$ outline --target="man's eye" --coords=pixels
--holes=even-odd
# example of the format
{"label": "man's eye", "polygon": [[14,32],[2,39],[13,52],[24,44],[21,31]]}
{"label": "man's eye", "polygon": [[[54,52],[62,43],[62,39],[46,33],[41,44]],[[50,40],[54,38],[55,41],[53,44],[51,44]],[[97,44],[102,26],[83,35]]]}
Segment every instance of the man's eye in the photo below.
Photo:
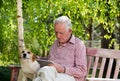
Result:
{"label": "man's eye", "polygon": [[57,34],[57,32],[54,33]]}
{"label": "man's eye", "polygon": [[61,31],[60,34],[63,34]]}

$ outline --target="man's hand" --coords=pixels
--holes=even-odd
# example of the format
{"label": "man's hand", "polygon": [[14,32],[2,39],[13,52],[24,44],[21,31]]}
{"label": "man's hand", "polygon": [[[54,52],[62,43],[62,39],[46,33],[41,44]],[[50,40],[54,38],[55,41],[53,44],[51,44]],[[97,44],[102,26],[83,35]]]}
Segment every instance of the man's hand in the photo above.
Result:
{"label": "man's hand", "polygon": [[58,73],[64,73],[65,72],[65,68],[59,64],[55,63],[53,64],[48,64],[48,66],[52,66],[55,67]]}

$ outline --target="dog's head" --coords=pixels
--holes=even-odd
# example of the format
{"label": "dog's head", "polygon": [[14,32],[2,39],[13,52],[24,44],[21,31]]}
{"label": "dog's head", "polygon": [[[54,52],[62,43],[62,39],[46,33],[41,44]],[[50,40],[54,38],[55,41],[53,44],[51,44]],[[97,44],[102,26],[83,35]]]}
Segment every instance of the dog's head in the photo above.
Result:
{"label": "dog's head", "polygon": [[26,59],[32,59],[32,61],[35,61],[36,57],[30,50],[26,50],[26,49],[22,51],[20,57],[21,58],[25,60]]}

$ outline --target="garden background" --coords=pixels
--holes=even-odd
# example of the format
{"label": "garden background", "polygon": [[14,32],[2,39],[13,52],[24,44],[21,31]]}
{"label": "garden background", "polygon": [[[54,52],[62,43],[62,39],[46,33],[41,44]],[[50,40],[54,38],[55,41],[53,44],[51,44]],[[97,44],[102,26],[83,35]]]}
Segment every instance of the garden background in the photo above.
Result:
{"label": "garden background", "polygon": [[[53,20],[57,17],[62,15],[66,15],[67,16],[71,19],[73,26],[73,31],[74,35],[78,37],[82,40],[83,40],[87,47],[107,48],[110,49],[119,49],[120,51],[120,0],[22,0],[23,20],[24,33],[24,37],[25,47],[31,50],[31,51],[37,55],[44,56],[48,55],[49,49],[50,47],[55,39],[56,39],[55,36],[53,28]],[[0,0],[0,67],[0,81],[9,81],[10,71],[8,67],[8,65],[13,64],[19,64],[18,41],[18,35],[17,14],[17,9],[16,0]]]}

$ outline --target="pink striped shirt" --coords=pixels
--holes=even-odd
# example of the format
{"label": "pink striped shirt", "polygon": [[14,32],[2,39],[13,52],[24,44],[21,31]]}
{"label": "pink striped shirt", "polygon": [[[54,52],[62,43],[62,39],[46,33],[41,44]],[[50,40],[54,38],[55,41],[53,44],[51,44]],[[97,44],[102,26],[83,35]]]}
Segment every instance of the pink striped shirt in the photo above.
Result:
{"label": "pink striped shirt", "polygon": [[58,40],[55,41],[51,48],[49,56],[49,60],[51,60],[65,67],[66,68],[66,72],[65,73],[67,74],[75,77],[76,81],[84,81],[85,79],[85,77],[87,73],[87,65],[86,52],[86,48],[83,42],[78,38],[76,38],[73,34],[69,42],[65,43],[63,46],[59,46]]}

